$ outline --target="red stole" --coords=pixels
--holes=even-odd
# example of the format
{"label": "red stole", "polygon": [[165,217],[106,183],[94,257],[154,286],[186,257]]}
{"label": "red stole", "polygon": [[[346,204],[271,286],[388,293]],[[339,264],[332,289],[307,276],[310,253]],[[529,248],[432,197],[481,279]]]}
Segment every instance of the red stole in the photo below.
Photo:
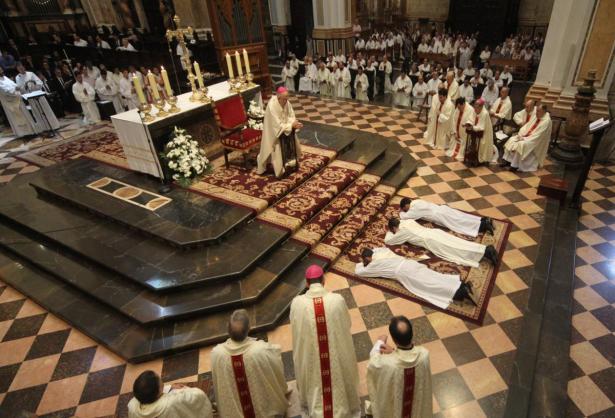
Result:
{"label": "red stole", "polygon": [[527,113],[529,112],[526,112],[527,116],[526,117],[526,122],[524,123],[528,123],[530,119],[531,115],[531,112]]}
{"label": "red stole", "polygon": [[317,335],[320,360],[323,407],[323,418],[333,418],[333,402],[331,378],[331,372],[329,352],[328,336],[323,297],[313,298],[313,301]]}
{"label": "red stole", "polygon": [[415,384],[415,368],[408,368],[404,370],[403,396],[402,409],[402,418],[411,418],[412,414],[413,399]]}
{"label": "red stole", "polygon": [[233,355],[231,358],[238,394],[242,409],[244,418],[255,418],[255,412],[253,406],[243,359],[243,355]]}
{"label": "red stole", "polygon": [[465,111],[465,104],[464,106],[458,117],[458,119],[456,125],[456,130],[458,142],[457,140],[456,142],[455,148],[453,152],[452,158],[456,158],[460,149],[460,134],[459,132],[460,122]]}
{"label": "red stole", "polygon": [[495,114],[499,113],[503,104],[503,100],[501,99],[500,98],[500,102],[497,108],[495,113],[497,113]]}
{"label": "red stole", "polygon": [[529,136],[533,132],[540,122],[540,118],[537,118],[534,124],[527,133],[523,135],[523,138],[525,138]]}

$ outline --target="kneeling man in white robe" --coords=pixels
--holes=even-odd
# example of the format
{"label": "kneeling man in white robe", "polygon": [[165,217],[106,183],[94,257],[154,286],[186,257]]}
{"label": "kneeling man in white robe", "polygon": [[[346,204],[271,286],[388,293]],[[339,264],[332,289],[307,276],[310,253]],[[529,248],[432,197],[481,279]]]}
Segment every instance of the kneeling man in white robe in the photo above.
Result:
{"label": "kneeling man in white robe", "polygon": [[509,139],[505,145],[502,166],[509,166],[512,171],[520,170],[526,172],[535,171],[542,166],[546,157],[551,136],[552,122],[545,104],[537,106],[535,116],[519,130],[518,134]]}
{"label": "kneeling man in white robe", "polygon": [[[286,169],[283,165],[282,151],[280,141],[280,135],[290,135],[293,130],[298,130],[304,126],[298,121],[297,121],[291,104],[288,99],[288,90],[283,87],[279,87],[276,94],[268,102],[264,117],[262,137],[260,149],[257,159],[257,174],[261,175],[266,171],[267,163],[271,162],[274,172],[277,177],[281,177]],[[300,144],[295,135],[297,158],[300,158]]]}
{"label": "kneeling man in white robe", "polygon": [[412,91],[412,81],[404,71],[398,77],[395,82],[393,86],[394,97],[393,98],[393,104],[408,107],[410,104],[410,95]]}
{"label": "kneeling man in white robe", "polygon": [[428,302],[442,309],[446,309],[453,301],[462,301],[466,299],[475,304],[469,295],[472,291],[469,283],[461,282],[459,274],[443,274],[430,269],[425,265],[418,262],[398,255],[386,247],[372,249],[364,248],[361,254],[362,261],[355,265],[355,274],[362,277],[379,277],[397,280],[409,291]]}
{"label": "kneeling man in white robe", "polygon": [[96,95],[94,88],[89,84],[83,81],[83,75],[80,73],[75,73],[76,81],[72,87],[72,91],[75,98],[81,105],[84,116],[84,121],[86,124],[100,122],[101,119],[98,108],[95,101]]}
{"label": "kneeling man in white robe", "polygon": [[207,396],[201,389],[188,387],[178,383],[169,386],[163,385],[160,377],[153,371],[149,370],[140,374],[133,384],[134,397],[128,402],[128,418],[213,418],[212,406]]}
{"label": "kneeling man in white robe", "polygon": [[248,337],[250,329],[249,317],[248,312],[242,309],[233,312],[230,318],[228,328],[230,338],[225,342],[214,347],[211,354],[211,363],[214,386],[218,408],[218,414],[222,417],[238,417],[245,416],[268,417],[286,416],[288,405],[286,397],[287,387],[280,347],[267,342]]}
{"label": "kneeling man in white robe", "polygon": [[414,220],[423,219],[445,227],[454,232],[476,238],[479,233],[488,233],[493,236],[494,230],[491,218],[486,217],[482,217],[474,215],[443,205],[434,204],[425,200],[417,199],[412,200],[404,196],[400,203],[400,219],[405,220],[410,219]]}
{"label": "kneeling man in white robe", "polygon": [[290,314],[293,342],[293,358],[296,381],[301,406],[306,416],[315,417],[356,418],[361,416],[360,400],[358,393],[358,376],[357,363],[351,331],[351,319],[344,299],[341,295],[329,292],[323,287],[324,273],[319,265],[311,265],[306,271],[306,279],[309,287],[306,293],[295,297],[291,303]]}
{"label": "kneeling man in white robe", "polygon": [[479,266],[480,261],[485,258],[495,266],[498,262],[498,253],[492,245],[487,246],[460,238],[439,229],[424,227],[415,221],[410,219],[401,221],[397,218],[390,218],[388,224],[388,229],[384,241],[386,245],[400,245],[406,243],[427,249],[439,258],[458,264],[475,268]]}
{"label": "kneeling man in white robe", "polygon": [[387,344],[387,335],[380,336],[371,351],[367,374],[368,391],[371,403],[367,412],[375,418],[432,418],[433,414],[432,397],[432,385],[429,353],[427,349],[413,344],[413,330],[410,321],[404,316],[396,316],[391,319],[389,326],[389,332],[396,346],[395,350]]}

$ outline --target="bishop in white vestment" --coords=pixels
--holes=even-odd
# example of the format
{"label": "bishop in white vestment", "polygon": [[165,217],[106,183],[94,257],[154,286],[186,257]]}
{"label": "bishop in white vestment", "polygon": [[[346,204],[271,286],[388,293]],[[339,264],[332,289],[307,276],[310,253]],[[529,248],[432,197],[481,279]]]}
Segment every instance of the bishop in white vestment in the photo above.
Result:
{"label": "bishop in white vestment", "polygon": [[452,118],[454,109],[454,105],[447,96],[448,93],[446,89],[439,89],[437,99],[432,100],[432,104],[429,112],[427,129],[425,132],[424,137],[428,145],[440,149],[448,149],[448,141],[451,130]]}
{"label": "bishop in white vestment", "polygon": [[461,281],[459,274],[443,274],[430,269],[425,265],[418,262],[398,255],[387,247],[372,249],[364,248],[361,254],[362,261],[355,265],[355,274],[362,277],[378,277],[396,280],[412,293],[439,308],[446,309],[453,300],[463,300],[469,298],[470,288]]}
{"label": "bishop in white vestment", "polygon": [[290,310],[290,318],[293,340],[293,358],[298,392],[301,406],[307,416],[312,417],[337,418],[357,418],[361,416],[360,402],[358,392],[358,376],[357,363],[351,331],[351,319],[344,299],[341,295],[329,292],[323,286],[323,269],[316,265],[312,265],[305,271],[309,287],[306,293],[293,298]]}
{"label": "bishop in white vestment", "polygon": [[393,86],[394,97],[393,98],[393,103],[397,105],[408,107],[410,104],[410,95],[412,91],[412,81],[404,71],[398,77],[395,82]]}
{"label": "bishop in white vestment", "polygon": [[481,260],[485,257],[496,266],[497,263],[497,253],[495,249],[492,245],[486,246],[482,244],[462,239],[439,229],[424,227],[412,219],[401,220],[394,218],[389,219],[388,229],[384,241],[386,245],[400,245],[406,243],[427,249],[440,258],[454,263],[471,267],[478,267]]}
{"label": "bishop in white vestment", "polygon": [[399,316],[391,319],[389,331],[397,347],[393,349],[386,344],[387,337],[383,335],[377,341],[370,353],[367,375],[368,391],[371,403],[371,415],[375,418],[433,418],[432,393],[432,386],[429,354],[428,349],[412,344],[413,334],[412,325],[406,317]]}
{"label": "bishop in white vestment", "polygon": [[355,78],[354,86],[356,94],[356,99],[364,102],[368,102],[369,100],[367,92],[369,85],[369,81],[366,74],[363,71],[363,67],[359,67],[358,72]]}
{"label": "bishop in white vestment", "polygon": [[453,116],[452,128],[449,146],[446,155],[459,161],[464,161],[465,152],[468,136],[466,129],[466,125],[473,122],[475,119],[475,112],[473,107],[467,103],[464,97],[458,97],[455,103],[455,110]]}
{"label": "bishop in white vestment", "polygon": [[[299,129],[303,126],[300,122],[296,120],[292,106],[288,99],[288,90],[283,87],[278,87],[276,96],[271,97],[268,103],[265,112],[260,150],[257,159],[257,174],[263,174],[267,167],[267,163],[271,162],[276,176],[281,177],[284,172],[282,153],[280,138],[281,134],[289,135],[293,129]],[[300,158],[300,144],[295,134],[297,158]]]}
{"label": "bishop in white vestment", "polygon": [[120,98],[118,85],[115,82],[108,74],[106,70],[102,70],[100,77],[97,78],[95,84],[95,89],[99,96],[102,100],[109,101],[113,103],[116,113],[120,113],[124,112],[124,110]]}
{"label": "bishop in white vestment", "polygon": [[96,94],[94,89],[90,84],[83,82],[83,77],[81,73],[75,73],[76,81],[72,87],[72,91],[77,101],[81,103],[85,123],[95,123],[100,121],[100,115],[95,100],[95,96]]}
{"label": "bishop in white vestment", "polygon": [[287,389],[280,347],[267,342],[248,337],[250,327],[248,313],[244,310],[236,310],[231,316],[229,323],[229,330],[230,338],[225,342],[217,345],[211,352],[211,363],[214,386],[218,408],[218,412],[221,417],[240,417],[244,416],[263,417],[285,417],[288,406],[288,401],[286,397]]}
{"label": "bishop in white vestment", "polygon": [[536,108],[535,117],[531,118],[529,123],[525,124],[519,131],[518,134],[509,139],[505,145],[503,158],[513,170],[519,170],[527,172],[535,171],[542,166],[546,157],[551,136],[552,122],[545,105],[541,105]]}
{"label": "bishop in white vestment", "polygon": [[0,103],[1,103],[14,135],[20,137],[34,134],[32,118],[25,105],[16,84],[11,79],[4,75],[4,70],[0,66]]}
{"label": "bishop in white vestment", "polygon": [[404,196],[400,203],[400,220],[410,219],[414,220],[423,219],[445,227],[455,232],[475,238],[482,232],[489,232],[492,236],[494,231],[492,222],[490,218],[470,214],[450,207],[446,205],[440,205],[419,199],[410,199]]}

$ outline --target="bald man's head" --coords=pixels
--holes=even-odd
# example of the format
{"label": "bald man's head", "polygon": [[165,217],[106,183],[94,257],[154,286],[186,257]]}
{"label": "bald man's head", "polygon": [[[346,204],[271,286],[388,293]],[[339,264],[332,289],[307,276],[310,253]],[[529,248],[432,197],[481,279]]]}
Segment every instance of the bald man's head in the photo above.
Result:
{"label": "bald man's head", "polygon": [[525,102],[525,109],[527,112],[531,112],[533,109],[535,105],[534,101],[530,99]]}
{"label": "bald man's head", "polygon": [[502,98],[504,98],[508,97],[509,93],[509,88],[507,87],[502,87],[500,90],[500,97]]}
{"label": "bald man's head", "polygon": [[241,309],[234,311],[231,315],[228,326],[228,330],[230,337],[233,341],[240,342],[244,341],[247,337],[250,329],[250,323],[248,314],[245,309]]}
{"label": "bald man's head", "polygon": [[396,316],[391,319],[389,326],[389,332],[393,340],[398,347],[403,348],[408,348],[412,347],[413,331],[411,323],[407,317],[403,316]]}

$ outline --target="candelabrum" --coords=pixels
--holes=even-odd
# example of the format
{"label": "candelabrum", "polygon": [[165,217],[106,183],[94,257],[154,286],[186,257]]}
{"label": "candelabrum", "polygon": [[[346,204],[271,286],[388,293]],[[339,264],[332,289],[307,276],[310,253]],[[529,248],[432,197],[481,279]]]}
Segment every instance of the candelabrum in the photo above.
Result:
{"label": "candelabrum", "polygon": [[229,78],[230,91],[236,93],[240,92],[241,90],[241,81],[239,77],[234,78],[230,79]]}
{"label": "candelabrum", "polygon": [[188,78],[190,83],[192,94],[189,99],[189,100],[193,102],[200,101],[201,99],[201,95],[197,90],[195,83],[195,79],[196,77],[190,72],[189,71]]}
{"label": "candelabrum", "polygon": [[212,98],[208,96],[208,90],[206,86],[204,84],[203,87],[199,89],[199,94],[200,92],[201,97],[200,101],[206,104],[211,102],[212,100]]}
{"label": "candelabrum", "polygon": [[181,110],[177,107],[177,97],[174,95],[170,95],[172,96],[167,97],[167,102],[170,104],[170,108],[168,110],[169,113],[177,113]]}
{"label": "candelabrum", "polygon": [[250,72],[251,73],[247,73],[246,78],[247,82],[246,87],[246,89],[252,88],[256,86],[257,85],[253,82],[254,78],[253,74]]}
{"label": "candelabrum", "polygon": [[162,97],[156,100],[155,100],[154,104],[157,109],[157,112],[156,116],[161,118],[169,115],[169,113],[164,110],[165,105],[165,101]]}
{"label": "candelabrum", "polygon": [[146,123],[152,122],[152,121],[156,119],[150,114],[151,109],[151,105],[148,103],[140,103],[139,105],[139,109],[143,114],[142,120]]}

